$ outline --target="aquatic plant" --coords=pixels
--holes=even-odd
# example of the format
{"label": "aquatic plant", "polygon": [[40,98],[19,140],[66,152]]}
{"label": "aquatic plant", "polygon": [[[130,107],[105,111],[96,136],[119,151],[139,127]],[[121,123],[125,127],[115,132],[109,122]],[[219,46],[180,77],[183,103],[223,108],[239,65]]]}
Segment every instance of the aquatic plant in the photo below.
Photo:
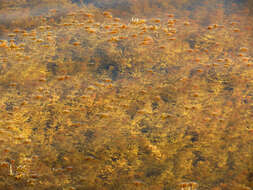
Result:
{"label": "aquatic plant", "polygon": [[[253,187],[253,171],[252,82],[252,19],[248,15],[248,9],[238,10],[228,14],[220,3],[208,6],[200,5],[197,11],[191,12],[182,8],[187,5],[179,1],[171,4],[163,1],[152,2],[150,6],[147,1],[130,5],[130,9],[135,15],[118,17],[117,10],[103,10],[92,5],[74,4],[70,1],[48,1],[44,0],[39,3],[28,1],[2,1],[0,15],[8,15],[14,2],[17,15],[22,12],[25,16],[14,21],[1,24],[0,59],[0,101],[0,152],[0,189],[150,189],[201,189],[220,189],[224,190],[249,189]],[[153,11],[158,14],[152,17],[139,14],[142,4],[147,12]],[[166,10],[173,7],[171,12]]]}

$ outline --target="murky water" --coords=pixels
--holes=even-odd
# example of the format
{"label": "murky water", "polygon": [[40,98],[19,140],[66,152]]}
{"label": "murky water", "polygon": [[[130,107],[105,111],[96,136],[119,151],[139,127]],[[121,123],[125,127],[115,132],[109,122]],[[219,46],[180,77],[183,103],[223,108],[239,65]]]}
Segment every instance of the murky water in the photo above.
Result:
{"label": "murky water", "polygon": [[41,1],[17,0],[13,1],[1,0],[0,5],[0,140],[0,189],[7,190],[41,190],[152,190],[249,190],[253,188],[253,60],[253,31],[252,1],[182,0],[178,1],[142,0],[59,0]]}

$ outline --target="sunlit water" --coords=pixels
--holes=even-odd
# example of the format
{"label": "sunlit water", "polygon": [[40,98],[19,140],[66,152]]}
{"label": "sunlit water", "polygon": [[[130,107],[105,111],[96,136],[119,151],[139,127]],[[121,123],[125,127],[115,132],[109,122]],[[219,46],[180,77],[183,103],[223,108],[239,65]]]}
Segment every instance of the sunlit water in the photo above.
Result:
{"label": "sunlit water", "polygon": [[78,190],[238,190],[249,190],[253,188],[253,63],[252,1],[210,1],[190,0],[181,1],[137,0],[89,0],[14,1],[0,0],[0,7],[0,139],[0,189],[7,190],[23,189]]}

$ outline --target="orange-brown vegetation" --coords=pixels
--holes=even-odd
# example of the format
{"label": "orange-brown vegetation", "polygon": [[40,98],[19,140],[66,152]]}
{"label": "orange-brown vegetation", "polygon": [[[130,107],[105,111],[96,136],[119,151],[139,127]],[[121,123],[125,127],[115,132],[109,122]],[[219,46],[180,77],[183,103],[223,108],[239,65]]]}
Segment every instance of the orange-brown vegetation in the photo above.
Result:
{"label": "orange-brown vegetation", "polygon": [[[121,190],[166,190],[172,189],[249,190],[253,188],[253,100],[252,17],[248,17],[248,9],[239,10],[226,14],[224,6],[212,0],[215,6],[201,6],[192,13],[183,8],[194,1],[170,1],[158,0],[153,4],[146,1],[129,1],[131,6],[120,15],[120,10],[101,10],[91,5],[74,4],[67,0],[17,1],[1,0],[0,13],[10,19],[8,15],[13,9],[16,17],[13,22],[0,24],[1,35],[0,48],[0,189],[10,190],[15,189],[28,190],[32,189]],[[43,7],[44,13],[38,17],[32,15]],[[152,17],[147,16],[147,12],[156,14]],[[130,13],[136,13],[130,17],[126,17]]]}

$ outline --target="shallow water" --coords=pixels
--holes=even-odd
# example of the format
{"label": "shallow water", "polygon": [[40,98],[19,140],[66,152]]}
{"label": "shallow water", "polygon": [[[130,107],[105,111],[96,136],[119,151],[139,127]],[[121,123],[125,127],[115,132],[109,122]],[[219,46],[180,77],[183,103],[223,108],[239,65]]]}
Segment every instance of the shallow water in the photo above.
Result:
{"label": "shallow water", "polygon": [[143,0],[109,0],[79,1],[71,0],[13,1],[1,0],[0,5],[0,131],[0,188],[5,190],[14,189],[110,190],[170,190],[174,189],[187,190],[249,190],[253,188],[253,64],[252,1],[215,1],[183,0],[177,1]]}

